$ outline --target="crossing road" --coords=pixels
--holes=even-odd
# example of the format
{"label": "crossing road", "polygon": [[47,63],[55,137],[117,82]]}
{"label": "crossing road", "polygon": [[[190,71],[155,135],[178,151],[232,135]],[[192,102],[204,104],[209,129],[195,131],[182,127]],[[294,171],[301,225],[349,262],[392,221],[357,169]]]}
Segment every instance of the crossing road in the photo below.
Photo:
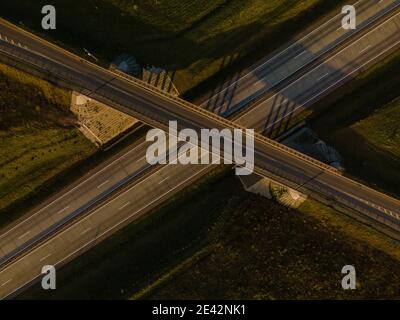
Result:
{"label": "crossing road", "polygon": [[[365,45],[364,44],[363,40],[374,41],[375,37],[378,39],[379,37],[376,36],[376,33],[387,33],[386,30],[390,29],[394,26],[398,25],[398,21],[395,17],[394,20],[390,20],[389,25],[384,25],[381,29],[375,30],[375,36],[365,36],[369,38],[360,39],[359,43],[356,43],[356,47],[351,46],[352,50],[348,50],[351,52],[358,52],[358,55],[351,56],[352,62],[357,61],[357,67],[361,68],[365,63],[370,63],[370,60],[378,59],[385,50],[382,50],[382,48],[390,50],[390,46],[388,43],[392,44],[397,42],[392,40],[396,37],[391,38],[391,33],[388,33],[387,36],[381,43],[373,43],[370,47],[366,46],[367,50],[361,49],[360,51],[359,49],[361,45]],[[325,89],[324,85],[330,85],[338,80],[341,73],[342,77],[343,77],[349,74],[353,71],[355,72],[359,69],[355,68],[351,69],[348,63],[342,65],[343,68],[347,67],[346,72],[335,73],[336,68],[330,73],[326,76],[326,69],[323,69],[323,67],[319,67],[319,72],[314,71],[314,73],[310,72],[311,78],[320,82],[320,87],[308,93],[308,99],[317,99],[317,94]],[[178,174],[174,173],[165,177],[161,178],[161,185],[159,179],[158,185],[164,186],[165,184],[167,187],[169,182],[174,186],[179,186],[183,183],[180,184],[176,181],[185,181],[185,182],[193,180],[195,178],[203,172],[209,169],[206,167],[201,167],[197,170],[201,171],[194,175],[192,169],[190,173],[190,177],[184,176],[184,172],[185,174],[189,173],[184,170]],[[90,232],[95,232],[95,230],[98,235],[98,229],[91,227],[85,227],[80,233],[80,235],[84,235],[89,237],[91,234],[93,240],[93,234]],[[131,212],[132,208],[131,205],[137,200],[133,201],[127,201],[121,205],[118,209],[118,211],[124,212],[125,209]],[[107,185],[110,181],[109,179],[106,179],[99,185],[101,190],[102,187]],[[341,51],[338,57],[342,58],[350,52]],[[29,230],[21,234],[20,236],[28,237],[31,231]],[[13,281],[8,281],[9,279],[4,282],[4,287],[10,286]],[[259,130],[264,129],[260,125],[256,123],[253,127]],[[289,168],[283,166],[283,167],[279,169],[285,172],[290,172]],[[147,199],[162,199],[156,196],[154,197],[150,197]],[[395,207],[393,208],[398,208],[398,203],[394,202]],[[111,212],[114,212],[116,209],[111,206]],[[270,161],[270,159],[263,159],[266,163]],[[52,258],[56,258],[56,254],[52,254]],[[115,225],[115,221],[108,225]],[[246,126],[247,126],[246,121],[242,120]],[[368,203],[360,202],[368,206]],[[139,213],[151,206],[151,205],[148,206]],[[152,177],[155,176],[157,179],[158,173],[157,175],[152,175]],[[379,46],[381,48],[380,50],[375,46]],[[136,171],[140,170],[139,168],[135,168]],[[150,183],[149,186],[153,186],[153,183]],[[388,202],[387,197],[383,197],[387,200],[384,200]],[[188,119],[192,116],[190,115],[186,118]],[[147,203],[152,204],[152,200]],[[211,117],[211,120],[207,119],[210,121],[215,118]],[[392,31],[398,31],[396,28]],[[291,98],[291,100],[296,100],[295,98]],[[364,189],[362,193],[367,192]],[[62,210],[67,207],[64,207],[59,210]],[[82,241],[85,242],[85,238],[83,238]],[[44,256],[43,256],[38,260],[40,261]],[[342,61],[342,59],[338,59],[338,61]],[[185,120],[190,122],[193,120]],[[261,163],[260,167],[264,166]],[[161,195],[164,192],[160,191]],[[302,102],[300,99],[299,101],[301,104]],[[110,185],[114,182],[112,180]],[[150,182],[150,177],[149,180],[145,180]],[[377,53],[381,53],[378,56]],[[311,88],[315,88],[312,85]],[[301,93],[301,87],[299,91]],[[166,168],[161,170],[167,170]],[[171,178],[175,176],[177,178]],[[317,186],[321,188],[321,185]],[[135,193],[135,199],[137,194]],[[333,82],[332,81],[331,77],[333,78]],[[170,167],[169,165],[165,168]],[[127,101],[123,104],[125,105]],[[274,162],[274,167],[276,164]],[[167,195],[170,191],[166,193]],[[350,192],[350,196],[351,194],[353,192]],[[154,193],[151,194],[154,196]],[[354,66],[354,62],[352,65]],[[253,120],[249,120],[249,122],[251,121]],[[384,32],[381,31],[384,30]],[[353,49],[356,48],[356,50]],[[251,114],[251,112],[248,113]],[[307,80],[310,81],[312,80]],[[289,91],[292,92],[294,91]],[[264,116],[265,118],[265,113]],[[141,182],[144,183],[146,182]],[[362,199],[364,198],[359,198]]]}

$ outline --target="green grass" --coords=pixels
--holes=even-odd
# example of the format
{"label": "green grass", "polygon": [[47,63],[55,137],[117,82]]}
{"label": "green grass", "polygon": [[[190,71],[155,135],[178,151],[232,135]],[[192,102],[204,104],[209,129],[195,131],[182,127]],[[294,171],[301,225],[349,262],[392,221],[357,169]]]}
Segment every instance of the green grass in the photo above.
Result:
{"label": "green grass", "polygon": [[75,120],[69,111],[70,93],[9,67],[0,64],[0,221],[10,220],[14,212],[11,208],[17,204],[21,204],[28,198],[34,197],[38,189],[43,187],[47,182],[62,172],[94,153],[95,149],[91,144],[74,126]]}
{"label": "green grass", "polygon": [[78,6],[71,0],[55,0],[51,3],[56,7],[58,16],[57,30],[45,32],[40,28],[41,14],[41,7],[48,2],[44,0],[19,0],[17,6],[13,0],[1,0],[0,8],[3,17],[22,23],[28,28],[46,37],[58,41],[82,54],[83,47],[88,49],[104,61],[111,61],[118,54],[128,52],[134,55],[144,64],[151,64],[159,66],[176,73],[176,83],[181,92],[189,90],[239,59],[250,54],[261,57],[289,40],[306,26],[334,8],[339,7],[343,1],[313,0],[298,1],[294,0],[196,0],[164,0],[160,1],[148,0],[137,1],[119,0],[99,0],[81,1]]}
{"label": "green grass", "polygon": [[310,123],[312,128],[327,142],[337,148],[344,158],[344,162],[348,175],[394,196],[399,197],[400,165],[400,135],[399,131],[400,115],[399,89],[400,83],[400,55],[395,53],[384,61],[368,71],[361,74],[354,80],[347,85],[335,91],[313,107],[314,113],[311,117]]}
{"label": "green grass", "polygon": [[400,99],[398,98],[376,110],[368,117],[352,125],[352,129],[365,139],[367,143],[376,148],[381,149],[399,159],[400,157]]}

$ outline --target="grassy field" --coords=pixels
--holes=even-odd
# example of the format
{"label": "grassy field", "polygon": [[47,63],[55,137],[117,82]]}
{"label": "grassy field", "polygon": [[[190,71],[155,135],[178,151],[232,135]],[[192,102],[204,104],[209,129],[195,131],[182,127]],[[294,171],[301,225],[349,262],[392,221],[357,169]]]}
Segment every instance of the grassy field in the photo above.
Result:
{"label": "grassy field", "polygon": [[[92,298],[202,299],[207,298],[229,299],[366,298],[399,298],[398,285],[400,278],[400,243],[384,236],[327,207],[309,200],[298,210],[288,209],[262,197],[246,193],[237,178],[231,173],[219,172],[207,178],[157,212],[130,226],[94,248],[58,272],[57,291],[45,292],[36,286],[19,298],[59,299]],[[356,265],[358,289],[350,292],[341,289],[341,268],[348,264]]]}
{"label": "grassy field", "polygon": [[[313,201],[308,201],[297,211],[287,209],[264,199],[252,195],[246,197],[233,213],[224,233],[219,240],[213,244],[207,255],[173,273],[157,286],[136,296],[149,299],[320,299],[385,299],[400,298],[397,286],[400,276],[396,268],[400,265],[399,243],[392,242],[373,231],[361,226],[333,210]],[[357,290],[347,292],[341,288],[342,267],[349,264],[354,265],[357,273]]]}
{"label": "grassy field", "polygon": [[363,73],[346,86],[337,90],[313,107],[314,113],[311,117],[310,125],[327,142],[337,148],[344,158],[345,166],[349,175],[355,178],[400,198],[399,188],[400,174],[400,109],[399,92],[400,80],[399,76],[400,70],[400,54],[396,53],[369,71]]}
{"label": "grassy field", "polygon": [[253,52],[259,58],[290,39],[303,28],[334,8],[345,1],[311,0],[298,1],[294,0],[178,0],[164,0],[160,1],[148,0],[137,1],[125,0],[93,0],[81,1],[78,6],[73,0],[55,0],[51,2],[57,9],[58,20],[57,30],[45,32],[40,27],[42,6],[48,3],[44,0],[19,0],[17,6],[13,0],[1,0],[0,11],[3,17],[18,22],[48,38],[54,39],[79,52],[86,48],[105,61],[111,61],[118,54],[128,52],[134,55],[144,64],[151,64],[159,66],[176,73],[176,83],[181,92],[185,92],[234,62],[240,58]]}
{"label": "grassy field", "polygon": [[68,111],[70,100],[70,93],[4,65],[0,65],[0,221],[7,220],[13,213],[12,207],[34,196],[39,188],[43,188],[47,182],[71,166],[93,154],[95,149],[74,126],[75,120]]}
{"label": "grassy field", "polygon": [[355,123],[352,127],[360,136],[364,137],[368,144],[369,144],[375,148],[381,149],[399,159],[400,157],[400,98],[396,98],[395,100],[373,112],[370,116]]}

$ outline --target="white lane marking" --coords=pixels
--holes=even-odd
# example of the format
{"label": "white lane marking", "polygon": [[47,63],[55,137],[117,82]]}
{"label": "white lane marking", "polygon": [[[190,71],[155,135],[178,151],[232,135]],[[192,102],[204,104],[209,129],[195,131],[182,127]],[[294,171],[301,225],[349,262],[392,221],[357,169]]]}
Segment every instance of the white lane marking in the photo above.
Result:
{"label": "white lane marking", "polygon": [[163,179],[158,183],[160,185],[161,184],[165,181],[168,180],[168,177],[167,177]]}
{"label": "white lane marking", "polygon": [[18,240],[26,236],[31,232],[29,231],[28,231],[22,235],[18,238]]}
{"label": "white lane marking", "polygon": [[118,209],[121,210],[125,208],[129,205],[130,205],[130,204],[129,200],[128,202],[123,205],[123,206]]}
{"label": "white lane marking", "polygon": [[317,77],[317,81],[319,81],[323,79],[329,75],[329,72],[327,73],[322,76],[318,78]]}
{"label": "white lane marking", "polygon": [[1,285],[2,288],[4,286],[13,280],[11,279],[8,280]]}
{"label": "white lane marking", "polygon": [[51,253],[41,258],[40,261],[41,263],[43,261],[52,255]]}
{"label": "white lane marking", "polygon": [[83,235],[90,231],[92,228],[93,227],[89,227],[89,228],[81,232],[81,235]]}
{"label": "white lane marking", "polygon": [[106,185],[109,181],[110,180],[107,180],[101,184],[97,186],[97,189],[99,189]]}
{"label": "white lane marking", "polygon": [[364,52],[370,48],[371,48],[371,45],[369,45],[358,53],[360,53],[360,54]]}
{"label": "white lane marking", "polygon": [[57,214],[61,214],[62,213],[71,207],[69,205],[67,206],[61,210],[57,212]]}
{"label": "white lane marking", "polygon": [[304,51],[302,52],[293,58],[296,59],[297,59],[302,55],[306,53],[306,51]]}

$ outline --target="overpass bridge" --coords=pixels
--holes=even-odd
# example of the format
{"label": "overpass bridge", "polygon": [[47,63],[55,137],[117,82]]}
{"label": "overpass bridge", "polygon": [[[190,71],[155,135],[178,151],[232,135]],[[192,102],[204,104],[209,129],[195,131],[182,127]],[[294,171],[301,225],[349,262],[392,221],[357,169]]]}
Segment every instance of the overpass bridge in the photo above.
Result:
{"label": "overpass bridge", "polygon": [[[26,48],[7,43],[2,43],[0,50],[4,54],[23,63],[28,63],[42,72],[48,73],[62,80],[76,91],[81,92],[140,120],[154,127],[167,130],[169,121],[177,121],[180,128],[191,128],[199,132],[204,128],[221,130],[226,128],[230,130],[252,128],[254,114],[251,119],[243,119],[233,122],[177,97],[168,94],[142,81],[133,79],[110,71],[88,62],[55,46],[48,44],[46,55],[36,50],[34,46],[41,46],[43,40],[24,32],[25,36],[30,37],[30,47]],[[266,176],[316,198],[324,198],[335,203],[359,212],[378,222],[397,230],[400,226],[399,201],[362,185],[343,176],[331,167],[274,141],[256,132],[255,137],[255,157],[256,173],[262,176]],[[399,26],[400,17],[398,13],[388,20],[392,24],[385,36],[377,42],[376,47],[386,46],[389,42],[393,48],[399,44],[400,38]],[[309,90],[313,90],[314,86],[304,79],[303,84],[310,86]],[[263,102],[256,106],[262,111]]]}

